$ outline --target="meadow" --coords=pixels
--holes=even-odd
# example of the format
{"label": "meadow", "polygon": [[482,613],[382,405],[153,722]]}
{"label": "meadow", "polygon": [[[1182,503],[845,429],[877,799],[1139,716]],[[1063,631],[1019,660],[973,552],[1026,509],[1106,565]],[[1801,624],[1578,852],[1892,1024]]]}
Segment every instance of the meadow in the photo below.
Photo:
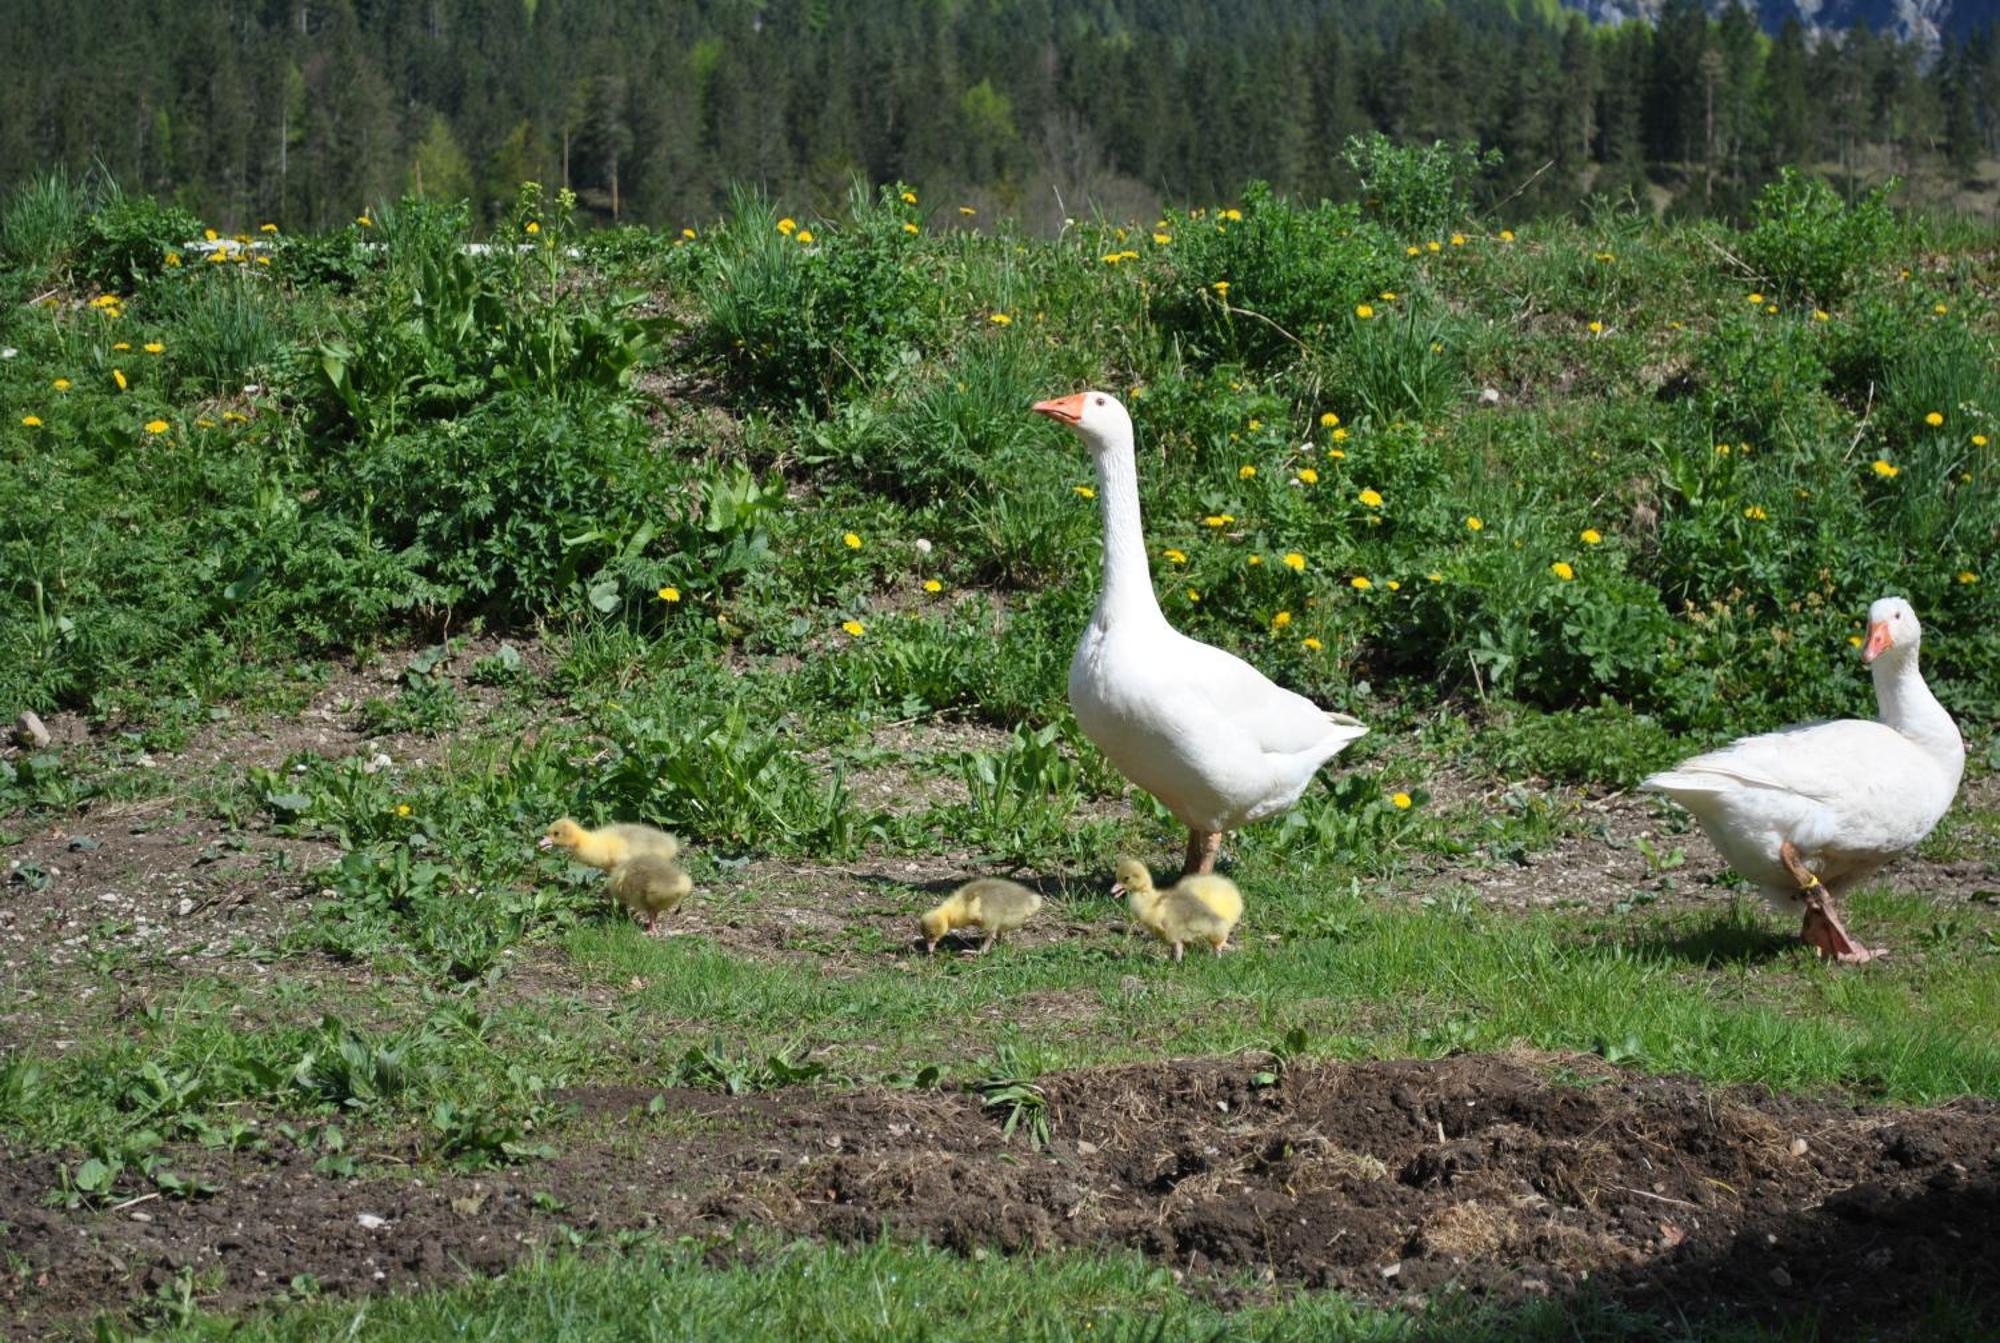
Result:
{"label": "meadow", "polygon": [[[52,176],[0,204],[0,717],[32,709],[48,731],[0,756],[0,1330],[15,1337],[674,1337],[1558,1339],[1989,1338],[2000,1313],[2000,1271],[1978,1249],[2000,1211],[2000,605],[1996,234],[1787,176],[1740,229],[1619,209],[1500,230],[1473,217],[1452,155],[1377,146],[1357,156],[1366,206],[1304,205],[1265,190],[1144,220],[1074,219],[1053,239],[898,185],[857,190],[838,217],[791,217],[746,191],[726,216],[691,229],[579,231],[564,196],[525,185],[503,232],[475,247],[463,209],[386,201],[330,234],[224,233],[169,203]],[[1119,853],[1170,871],[1185,832],[1085,742],[1063,700],[1069,652],[1095,601],[1100,523],[1086,454],[1027,406],[1090,385],[1120,393],[1137,421],[1149,555],[1169,618],[1373,729],[1290,814],[1230,836],[1223,859],[1250,907],[1232,954],[1171,965],[1107,892]],[[1875,709],[1857,651],[1868,602],[1894,591],[1924,619],[1924,669],[1969,746],[1959,803],[1921,849],[1852,899],[1848,925],[1891,958],[1825,968],[1640,777],[1740,733]],[[654,821],[685,839],[697,891],[664,938],[647,938],[590,873],[532,844],[559,814]],[[975,873],[1013,874],[1046,897],[1026,934],[984,957],[921,952],[915,915]]]}

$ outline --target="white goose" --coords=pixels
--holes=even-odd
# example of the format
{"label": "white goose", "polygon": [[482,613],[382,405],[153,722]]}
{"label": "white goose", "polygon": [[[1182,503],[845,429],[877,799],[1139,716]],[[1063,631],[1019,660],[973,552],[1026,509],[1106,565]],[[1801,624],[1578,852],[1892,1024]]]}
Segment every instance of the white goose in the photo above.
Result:
{"label": "white goose", "polygon": [[1667,794],[1689,810],[1728,863],[1752,882],[1781,910],[1803,914],[1802,939],[1839,962],[1862,962],[1882,953],[1853,942],[1833,909],[1833,898],[1920,842],[1950,808],[1964,768],[1964,747],[1955,723],[1926,685],[1917,665],[1921,628],[1912,607],[1900,598],[1882,598],[1871,605],[1863,661],[1871,665],[1879,721],[1843,720],[1802,725],[1743,739],[1644,780],[1641,786]]}
{"label": "white goose", "polygon": [[1169,625],[1156,601],[1143,539],[1132,424],[1124,407],[1109,393],[1090,391],[1037,403],[1032,409],[1072,428],[1092,451],[1104,524],[1103,585],[1094,613],[1074,652],[1068,683],[1068,699],[1083,730],[1127,778],[1159,799],[1190,830],[1183,875],[1213,871],[1222,833],[1286,810],[1296,802],[1321,766],[1368,730],[1357,719],[1323,710],[1304,697],[1278,686],[1235,655],[1182,635]]}

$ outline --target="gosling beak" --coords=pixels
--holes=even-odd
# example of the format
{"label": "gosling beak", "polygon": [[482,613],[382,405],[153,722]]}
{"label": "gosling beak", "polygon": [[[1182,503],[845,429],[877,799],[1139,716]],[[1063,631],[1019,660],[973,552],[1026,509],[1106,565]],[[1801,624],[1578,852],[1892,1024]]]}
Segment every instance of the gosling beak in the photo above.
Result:
{"label": "gosling beak", "polygon": [[937,942],[929,940],[924,940],[924,948],[927,955],[934,954]]}
{"label": "gosling beak", "polygon": [[536,840],[536,848],[539,850],[547,850],[553,847],[553,841],[551,837],[547,835],[543,835]]}
{"label": "gosling beak", "polygon": [[1121,882],[1115,882],[1110,889],[1110,894],[1115,897],[1124,895],[1126,892],[1126,886]]}
{"label": "gosling beak", "polygon": [[1894,645],[1889,626],[1886,622],[1876,622],[1869,627],[1868,638],[1861,654],[1864,664],[1871,663],[1884,652]]}
{"label": "gosling beak", "polygon": [[1065,397],[1044,400],[1036,403],[1030,408],[1035,412],[1073,427],[1080,423],[1084,407],[1084,394],[1078,393]]}

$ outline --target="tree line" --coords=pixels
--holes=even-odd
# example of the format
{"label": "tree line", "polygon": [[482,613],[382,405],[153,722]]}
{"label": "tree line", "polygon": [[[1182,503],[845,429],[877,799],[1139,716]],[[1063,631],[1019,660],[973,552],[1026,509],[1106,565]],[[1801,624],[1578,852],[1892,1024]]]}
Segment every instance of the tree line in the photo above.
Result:
{"label": "tree line", "polygon": [[1697,0],[1669,0],[1656,26],[1595,27],[1547,2],[1358,0],[703,0],[209,0],[182,6],[132,0],[15,0],[16,67],[0,86],[0,190],[59,166],[172,198],[232,228],[272,219],[294,229],[326,227],[401,192],[471,200],[484,218],[496,218],[522,179],[572,186],[597,220],[684,225],[712,216],[739,181],[803,208],[834,207],[852,176],[917,183],[931,196],[1046,226],[1093,208],[1138,215],[1160,202],[1220,201],[1256,177],[1294,194],[1339,199],[1356,188],[1338,153],[1347,136],[1378,129],[1399,140],[1470,140],[1503,153],[1480,187],[1508,217],[1571,209],[1590,196],[1630,194],[1659,208],[1735,215],[1785,165],[1821,170],[1848,187],[1898,174],[1944,200],[1993,153],[2000,119],[2000,50],[1990,30],[1934,53],[1861,30],[1815,42],[1795,23],[1769,36],[1741,6],[1712,18]]}

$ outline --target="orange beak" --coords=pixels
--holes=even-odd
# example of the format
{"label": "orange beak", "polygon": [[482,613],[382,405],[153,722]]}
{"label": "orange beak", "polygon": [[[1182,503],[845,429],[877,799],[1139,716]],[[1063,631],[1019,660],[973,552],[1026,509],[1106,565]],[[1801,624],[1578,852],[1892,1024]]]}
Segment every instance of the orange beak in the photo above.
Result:
{"label": "orange beak", "polygon": [[1085,394],[1079,393],[1068,396],[1040,401],[1031,406],[1033,411],[1073,427],[1080,423],[1084,408]]}
{"label": "orange beak", "polygon": [[1885,622],[1876,622],[1869,627],[1868,638],[1861,654],[1864,664],[1872,662],[1893,645],[1889,625]]}

